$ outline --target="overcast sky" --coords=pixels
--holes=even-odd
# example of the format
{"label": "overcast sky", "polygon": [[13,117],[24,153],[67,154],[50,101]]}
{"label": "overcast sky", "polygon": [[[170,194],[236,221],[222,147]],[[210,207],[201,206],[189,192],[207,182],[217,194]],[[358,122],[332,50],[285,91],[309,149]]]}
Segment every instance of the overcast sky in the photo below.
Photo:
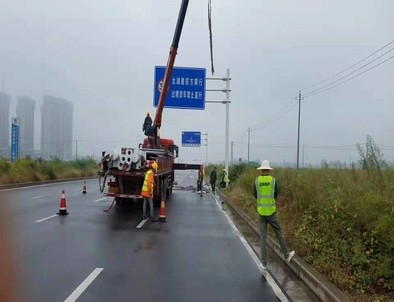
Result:
{"label": "overcast sky", "polygon": [[[154,66],[166,64],[179,10],[181,0],[56,1],[52,0],[0,0],[0,79],[3,83],[4,91],[12,96],[11,115],[15,114],[16,96],[23,95],[36,99],[36,129],[35,146],[39,148],[40,110],[43,94],[51,94],[74,102],[74,140],[78,140],[78,153],[99,156],[102,150],[125,146],[136,147],[144,138],[141,128],[147,110],[154,116],[153,97]],[[359,61],[394,40],[394,0],[291,0],[275,1],[253,0],[212,0],[212,12],[215,76],[224,76],[228,67],[231,73],[230,141],[234,141],[233,158],[248,159],[248,127],[254,130],[250,132],[250,160],[267,159],[274,163],[296,162],[298,104],[295,98],[300,90],[305,94],[344,76],[346,72],[331,80],[309,89],[303,89],[326,79]],[[394,161],[394,58],[344,84],[304,99],[301,108],[300,162],[319,164],[322,159],[330,160],[353,161],[358,159],[355,143],[364,143],[367,135],[371,135],[388,160]],[[208,134],[208,161],[224,161],[225,139],[225,105],[207,103],[205,110],[164,109],[161,136],[172,138],[181,146],[181,131],[200,131]],[[207,76],[211,76],[206,0],[190,0],[175,64],[177,66],[207,68]],[[180,147],[180,158],[184,161],[206,160],[206,148]],[[352,71],[394,47],[394,42],[377,54],[347,72]],[[207,100],[225,99],[225,93],[207,92]],[[392,56],[393,51],[352,75],[357,74]],[[207,88],[223,88],[225,83],[208,81]],[[285,115],[276,115],[283,107]]]}

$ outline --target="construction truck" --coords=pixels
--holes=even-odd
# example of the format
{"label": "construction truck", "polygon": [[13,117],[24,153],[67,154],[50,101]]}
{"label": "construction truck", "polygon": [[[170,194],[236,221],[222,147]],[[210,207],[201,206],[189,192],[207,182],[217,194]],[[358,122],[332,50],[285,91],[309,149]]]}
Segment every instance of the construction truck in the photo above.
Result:
{"label": "construction truck", "polygon": [[[107,151],[103,151],[98,174],[99,178],[100,191],[106,196],[115,198],[117,205],[128,199],[142,199],[141,190],[146,172],[152,167],[153,162],[157,163],[159,168],[155,174],[154,201],[157,205],[163,198],[166,199],[171,195],[174,183],[174,162],[178,155],[178,147],[172,139],[160,139],[160,148],[152,148],[147,137],[143,142],[139,145],[137,149],[124,147],[119,150]],[[107,184],[107,192],[104,191]]]}
{"label": "construction truck", "polygon": [[[164,77],[162,87],[153,125],[148,127],[145,132],[147,136],[137,148],[124,147],[119,150],[107,151],[103,151],[98,171],[100,190],[105,196],[114,197],[114,201],[118,204],[132,200],[142,200],[141,190],[146,172],[151,168],[153,162],[157,163],[159,168],[155,174],[154,199],[155,205],[166,199],[171,195],[174,184],[174,170],[179,170],[190,169],[197,170],[202,169],[201,165],[175,163],[175,160],[178,156],[179,150],[173,139],[164,139],[160,138],[159,131],[161,127],[162,113],[164,107],[166,95],[168,91],[178,46],[189,0],[183,0],[181,6],[171,47]],[[107,191],[104,190],[107,185]]]}

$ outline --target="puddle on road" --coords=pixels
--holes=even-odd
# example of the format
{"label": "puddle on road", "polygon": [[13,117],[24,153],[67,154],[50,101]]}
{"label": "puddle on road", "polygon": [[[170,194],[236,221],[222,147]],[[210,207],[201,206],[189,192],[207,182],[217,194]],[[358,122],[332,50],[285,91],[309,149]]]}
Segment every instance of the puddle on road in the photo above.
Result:
{"label": "puddle on road", "polygon": [[[280,286],[294,302],[314,302],[320,300],[291,269],[273,250],[267,247],[268,255],[268,269]],[[224,204],[223,208],[230,217],[239,230],[257,255],[260,256],[260,239],[258,234],[232,209]]]}

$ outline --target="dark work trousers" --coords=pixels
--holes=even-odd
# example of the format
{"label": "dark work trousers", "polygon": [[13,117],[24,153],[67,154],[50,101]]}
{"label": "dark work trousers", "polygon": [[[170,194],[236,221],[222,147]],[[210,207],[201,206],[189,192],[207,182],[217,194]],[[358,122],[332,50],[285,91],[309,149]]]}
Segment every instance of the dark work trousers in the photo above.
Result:
{"label": "dark work trousers", "polygon": [[278,219],[276,213],[275,213],[270,216],[261,216],[260,214],[260,233],[261,257],[262,263],[265,267],[267,264],[267,252],[266,248],[267,230],[267,224],[271,225],[276,235],[279,242],[282,253],[284,254],[285,258],[287,258],[289,254],[285,238],[281,230],[280,224]]}
{"label": "dark work trousers", "polygon": [[147,204],[149,201],[150,209],[150,215],[153,220],[154,216],[154,211],[153,202],[153,198],[144,197],[143,200],[143,217],[146,217],[146,212]]}

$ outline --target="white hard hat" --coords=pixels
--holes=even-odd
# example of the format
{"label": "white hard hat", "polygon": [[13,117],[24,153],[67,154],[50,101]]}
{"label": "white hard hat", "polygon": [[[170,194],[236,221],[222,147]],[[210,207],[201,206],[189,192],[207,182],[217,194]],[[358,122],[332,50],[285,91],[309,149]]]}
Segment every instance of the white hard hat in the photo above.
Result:
{"label": "white hard hat", "polygon": [[271,168],[268,160],[263,160],[261,166],[256,169],[261,170],[273,170],[273,168]]}

